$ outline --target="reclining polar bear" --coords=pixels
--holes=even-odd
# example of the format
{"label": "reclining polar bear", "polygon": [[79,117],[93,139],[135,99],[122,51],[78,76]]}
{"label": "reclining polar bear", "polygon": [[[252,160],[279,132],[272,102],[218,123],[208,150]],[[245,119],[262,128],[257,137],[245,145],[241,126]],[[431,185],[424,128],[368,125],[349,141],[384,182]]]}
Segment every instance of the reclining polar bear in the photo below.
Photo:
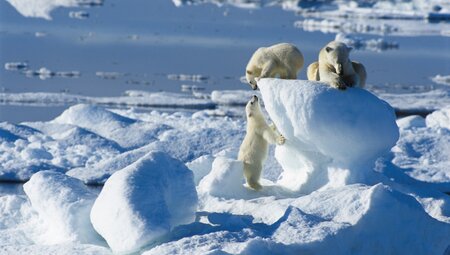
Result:
{"label": "reclining polar bear", "polygon": [[349,60],[349,54],[352,48],[347,47],[343,42],[332,41],[322,48],[319,54],[319,60],[309,65],[307,71],[308,80],[319,81],[325,82],[338,89],[345,89],[348,87],[364,87],[365,85],[367,74],[364,66],[360,63]]}

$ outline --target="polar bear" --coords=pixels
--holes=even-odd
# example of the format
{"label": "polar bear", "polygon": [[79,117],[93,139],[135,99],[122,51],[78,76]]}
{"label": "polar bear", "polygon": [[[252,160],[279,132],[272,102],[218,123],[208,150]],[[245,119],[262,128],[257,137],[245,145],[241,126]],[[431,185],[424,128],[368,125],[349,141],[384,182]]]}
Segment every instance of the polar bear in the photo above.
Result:
{"label": "polar bear", "polygon": [[278,76],[282,79],[296,79],[298,71],[304,66],[304,59],[302,53],[293,44],[285,43],[281,43],[270,46],[258,48],[251,57],[246,67],[246,80],[255,91],[257,88],[257,78],[274,78]]}
{"label": "polar bear", "polygon": [[269,126],[266,121],[261,110],[258,97],[254,95],[247,104],[246,107],[247,127],[246,134],[239,150],[238,159],[243,162],[244,169],[243,170],[245,179],[249,187],[255,190],[260,190],[262,187],[259,182],[263,165],[268,153],[268,143],[281,145],[285,143],[285,138],[278,133],[275,126]]}
{"label": "polar bear", "polygon": [[319,81],[323,81],[329,83],[330,85],[339,89],[344,89],[355,86],[363,88],[365,85],[367,75],[365,68],[362,64],[349,59],[349,54],[352,48],[347,47],[343,42],[332,41],[325,46],[319,53],[319,61],[313,63],[308,66],[307,73],[308,80]]}

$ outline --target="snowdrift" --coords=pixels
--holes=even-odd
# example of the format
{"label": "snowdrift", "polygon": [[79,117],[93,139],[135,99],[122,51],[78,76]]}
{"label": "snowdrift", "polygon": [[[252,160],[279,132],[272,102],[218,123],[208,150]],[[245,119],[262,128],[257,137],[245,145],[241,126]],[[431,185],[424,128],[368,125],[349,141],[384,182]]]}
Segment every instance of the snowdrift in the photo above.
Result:
{"label": "snowdrift", "polygon": [[399,132],[395,120],[394,110],[389,105],[366,90],[356,88],[352,88],[342,91],[333,88],[323,83],[297,80],[261,79],[259,85],[266,109],[270,117],[287,140],[285,146],[278,146],[276,150],[276,157],[284,170],[279,183],[284,186],[293,190],[308,193],[325,186],[340,186],[355,182],[366,183],[371,182],[370,173],[373,168],[376,159],[389,151],[395,144],[399,136]]}

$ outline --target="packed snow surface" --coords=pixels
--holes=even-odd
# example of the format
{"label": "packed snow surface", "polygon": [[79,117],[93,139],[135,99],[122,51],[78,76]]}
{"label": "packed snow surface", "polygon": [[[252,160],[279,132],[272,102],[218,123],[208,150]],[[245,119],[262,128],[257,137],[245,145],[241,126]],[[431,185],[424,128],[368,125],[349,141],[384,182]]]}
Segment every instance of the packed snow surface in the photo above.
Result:
{"label": "packed snow surface", "polygon": [[401,139],[393,150],[395,156],[393,160],[393,163],[405,169],[405,172],[412,177],[425,182],[434,184],[443,191],[450,192],[450,174],[449,170],[450,160],[450,109],[449,107],[436,111],[424,118],[420,116],[412,116],[403,118],[398,121],[399,125],[402,130],[401,135]]}
{"label": "packed snow surface", "polygon": [[[262,191],[256,192],[245,187],[241,163],[235,159],[245,133],[245,119],[220,116],[217,110],[201,109],[195,112],[165,112],[135,109],[111,109],[96,105],[80,104],[70,107],[54,120],[44,122],[0,123],[0,179],[13,181],[27,181],[24,192],[7,189],[5,184],[0,185],[0,254],[104,254],[134,252],[141,254],[419,254],[444,255],[450,244],[450,198],[445,192],[450,192],[448,149],[450,129],[448,107],[435,111],[425,118],[416,116],[396,120],[391,106],[368,91],[356,88],[341,91],[317,82],[264,79],[259,84],[267,114],[287,140],[283,146],[272,146],[263,170]],[[218,92],[216,96],[242,103],[250,99],[250,92],[240,93]],[[132,91],[133,97],[146,97],[145,93]],[[89,189],[82,183],[105,185]]]}

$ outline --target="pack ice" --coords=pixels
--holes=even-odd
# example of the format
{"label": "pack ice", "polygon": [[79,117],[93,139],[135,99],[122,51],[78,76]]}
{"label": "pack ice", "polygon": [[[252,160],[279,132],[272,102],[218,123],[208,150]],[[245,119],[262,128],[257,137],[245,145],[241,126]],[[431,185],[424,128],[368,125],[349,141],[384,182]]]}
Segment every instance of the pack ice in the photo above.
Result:
{"label": "pack ice", "polygon": [[[367,91],[355,88],[340,91],[318,82],[263,79],[258,83],[267,113],[288,142],[270,152],[264,170],[261,193],[250,190],[243,185],[242,164],[235,158],[245,131],[245,123],[240,119],[212,116],[203,111],[192,113],[141,112],[130,109],[107,109],[98,106],[78,105],[71,107],[53,121],[16,124],[2,123],[0,129],[3,168],[9,171],[2,176],[24,180],[37,171],[57,165],[55,170],[36,173],[25,186],[26,195],[3,195],[0,188],[0,254],[107,254],[112,253],[167,254],[447,254],[450,250],[450,197],[441,191],[448,191],[448,169],[449,109],[442,109],[424,118],[415,116],[396,121],[393,109],[386,103]],[[99,196],[86,188],[77,178],[86,183],[105,183]],[[27,159],[26,164],[18,164],[19,159]],[[24,170],[31,165],[34,172]],[[282,168],[273,159],[275,155]],[[107,241],[98,240],[100,235]]]}

